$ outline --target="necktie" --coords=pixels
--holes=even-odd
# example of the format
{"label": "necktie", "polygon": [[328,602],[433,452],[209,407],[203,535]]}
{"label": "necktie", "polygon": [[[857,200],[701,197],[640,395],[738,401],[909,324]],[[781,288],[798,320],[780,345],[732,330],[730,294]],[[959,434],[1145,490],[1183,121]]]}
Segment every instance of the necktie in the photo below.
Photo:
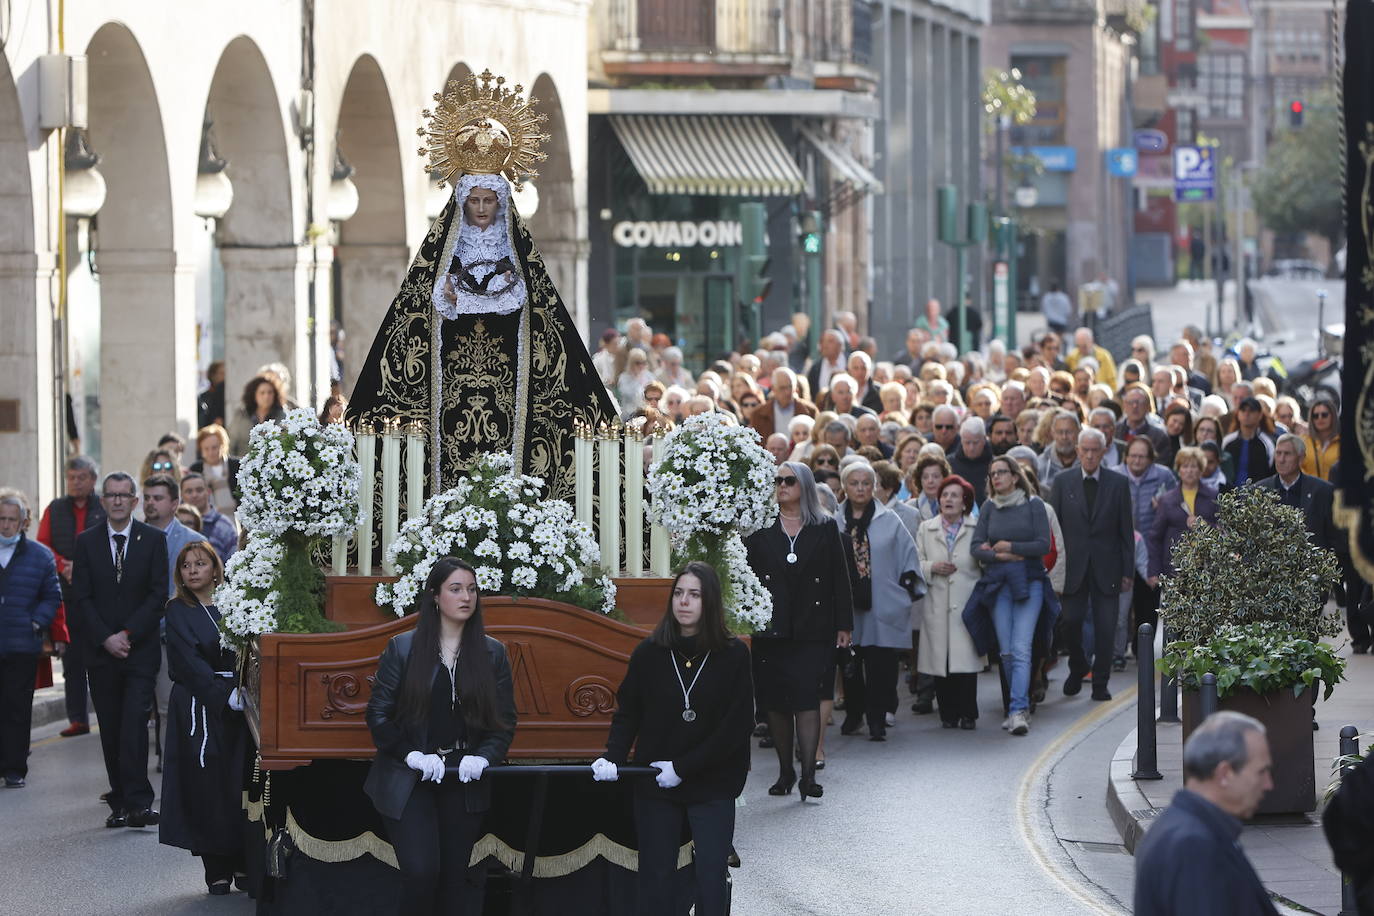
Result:
{"label": "necktie", "polygon": [[125,543],[128,537],[122,534],[114,534],[113,538],[115,542],[115,574],[117,583],[122,582],[123,564],[125,553]]}
{"label": "necktie", "polygon": [[1091,477],[1085,477],[1083,483],[1088,513],[1090,517],[1094,515],[1098,488],[1098,479]]}

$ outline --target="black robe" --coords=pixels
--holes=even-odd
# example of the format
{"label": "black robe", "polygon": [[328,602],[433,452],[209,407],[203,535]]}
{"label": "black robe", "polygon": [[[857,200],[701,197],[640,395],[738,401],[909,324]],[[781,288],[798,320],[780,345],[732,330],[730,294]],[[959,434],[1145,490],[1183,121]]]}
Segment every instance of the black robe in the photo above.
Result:
{"label": "black robe", "polygon": [[167,656],[172,687],[168,707],[159,836],[161,843],[191,850],[194,854],[242,855],[244,847],[242,796],[247,748],[247,730],[243,714],[228,709],[228,699],[238,680],[215,673],[236,671],[236,652],[221,647],[216,622],[220,616],[213,604],[206,609],[174,599],[166,607]]}
{"label": "black robe", "polygon": [[[527,303],[512,314],[463,314],[448,320],[437,314],[431,299],[450,232],[460,229],[461,210],[452,196],[422,243],[396,298],[384,318],[348,403],[347,424],[361,431],[372,431],[389,422],[424,427],[432,452],[426,464],[426,493],[439,493],[450,487],[479,456],[494,451],[513,455],[516,472],[543,478],[550,497],[571,499],[574,492],[573,431],[576,420],[595,426],[617,419],[613,404],[524,224],[511,204],[508,226],[518,268],[524,274]],[[438,428],[438,459],[432,454]]]}

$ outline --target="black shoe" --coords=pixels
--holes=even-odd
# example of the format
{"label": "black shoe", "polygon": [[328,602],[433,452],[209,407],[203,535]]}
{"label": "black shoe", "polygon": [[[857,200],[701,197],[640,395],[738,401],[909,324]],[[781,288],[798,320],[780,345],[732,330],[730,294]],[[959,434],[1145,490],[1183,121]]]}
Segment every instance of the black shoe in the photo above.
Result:
{"label": "black shoe", "polygon": [[120,811],[115,811],[108,816],[104,826],[107,828],[122,828],[128,826],[127,818],[124,812]]}
{"label": "black shoe", "polygon": [[1097,701],[1109,701],[1112,699],[1112,695],[1107,690],[1103,689],[1104,690],[1094,690],[1091,695],[1092,700]]}
{"label": "black shoe", "polygon": [[934,703],[928,700],[918,700],[911,707],[913,713],[920,715],[931,714],[934,710]]}
{"label": "black shoe", "polygon": [[1083,676],[1070,674],[1066,679],[1062,688],[1064,696],[1075,696],[1081,693]]}
{"label": "black shoe", "polygon": [[799,793],[803,802],[808,798],[821,798],[824,792],[823,787],[812,779],[803,778],[799,784]]}
{"label": "black shoe", "polygon": [[758,744],[759,748],[768,748],[770,749],[775,747],[775,742],[771,735],[765,735],[759,739]]}
{"label": "black shoe", "polygon": [[875,731],[870,733],[869,740],[876,742],[885,742],[886,740],[885,731]]}
{"label": "black shoe", "polygon": [[159,812],[151,808],[146,808],[138,811],[132,811],[127,814],[126,821],[126,826],[133,828],[139,828],[158,825],[160,818]]}
{"label": "black shoe", "polygon": [[741,867],[741,860],[735,848],[732,845],[727,861],[727,866],[730,868],[737,868]]}
{"label": "black shoe", "polygon": [[1368,654],[1372,645],[1368,642],[1354,642],[1352,645],[1352,650],[1354,654]]}
{"label": "black shoe", "polygon": [[861,716],[851,718],[847,716],[841,727],[841,734],[845,736],[852,736],[858,734],[863,726],[863,721]]}
{"label": "black shoe", "polygon": [[1126,668],[1126,660],[1123,656],[1118,656],[1113,659],[1112,666],[1112,670],[1115,672],[1124,672]]}
{"label": "black shoe", "polygon": [[958,727],[962,730],[976,730],[976,719],[965,717],[959,720]]}
{"label": "black shoe", "polygon": [[790,795],[797,778],[795,772],[781,776],[777,782],[768,788],[768,794],[771,796],[783,796]]}
{"label": "black shoe", "polygon": [[762,737],[769,734],[769,725],[765,722],[761,722],[756,724],[753,731],[753,736],[758,737]]}
{"label": "black shoe", "polygon": [[6,788],[23,788],[26,784],[25,778],[21,776],[6,776],[4,779],[4,784]]}
{"label": "black shoe", "polygon": [[824,758],[816,759],[815,766],[816,771],[823,771],[826,766],[826,761]]}
{"label": "black shoe", "polygon": [[248,892],[248,879],[246,874],[236,873],[233,877],[233,884],[236,889],[242,892]]}
{"label": "black shoe", "polygon": [[100,794],[99,797],[99,801],[102,803],[108,803],[112,793],[108,791]]}
{"label": "black shoe", "polygon": [[955,729],[959,727],[958,721],[948,720],[942,720],[941,725],[943,729]]}
{"label": "black shoe", "polygon": [[229,879],[224,879],[208,885],[208,894],[217,896],[224,895],[229,895],[231,891],[231,885]]}

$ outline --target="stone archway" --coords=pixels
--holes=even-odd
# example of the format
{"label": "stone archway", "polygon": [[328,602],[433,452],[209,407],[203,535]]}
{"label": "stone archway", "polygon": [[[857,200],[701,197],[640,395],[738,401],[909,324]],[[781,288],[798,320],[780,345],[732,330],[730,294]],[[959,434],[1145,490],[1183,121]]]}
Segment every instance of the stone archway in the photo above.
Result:
{"label": "stone archway", "polygon": [[537,212],[525,218],[533,238],[543,256],[551,277],[579,328],[585,333],[587,322],[587,286],[586,267],[589,246],[579,216],[567,128],[558,91],[549,74],[541,74],[529,89],[537,110],[548,117],[543,129],[551,136],[545,150],[549,158],[538,167],[539,178],[535,180],[539,200]]}
{"label": "stone archway", "polygon": [[241,35],[228,44],[219,59],[206,101],[205,118],[211,122],[216,153],[228,163],[224,171],[233,187],[233,202],[214,228],[214,242],[223,271],[223,357],[226,363],[226,410],[232,416],[242,388],[260,365],[279,361],[291,371],[291,396],[301,404],[313,404],[317,399],[318,360],[311,362],[309,298],[311,247],[298,244],[286,130],[281,107],[264,55],[250,38]]}
{"label": "stone archway", "polygon": [[105,470],[136,471],[161,433],[175,429],[186,434],[195,416],[194,331],[194,276],[188,265],[179,263],[174,244],[174,218],[163,117],[146,59],[133,34],[124,25],[111,22],[97,30],[86,50],[89,63],[90,144],[102,157],[100,167],[109,191],[98,216],[94,256],[100,288],[101,367],[100,394],[102,463]]}
{"label": "stone archway", "polygon": [[334,271],[337,313],[346,336],[342,390],[349,394],[384,316],[398,290],[408,266],[409,251],[406,242],[406,201],[403,182],[401,153],[392,103],[384,76],[375,58],[365,54],[356,61],[345,85],[338,118],[337,147],[353,170],[351,180],[357,188],[358,206],[355,214],[340,225]]}
{"label": "stone archway", "polygon": [[56,479],[53,456],[58,455],[55,423],[60,415],[54,406],[52,371],[43,371],[51,351],[50,267],[40,271],[34,244],[33,198],[22,112],[7,56],[0,54],[0,329],[0,411],[0,465],[8,469],[8,477],[34,500],[52,496],[38,491]]}

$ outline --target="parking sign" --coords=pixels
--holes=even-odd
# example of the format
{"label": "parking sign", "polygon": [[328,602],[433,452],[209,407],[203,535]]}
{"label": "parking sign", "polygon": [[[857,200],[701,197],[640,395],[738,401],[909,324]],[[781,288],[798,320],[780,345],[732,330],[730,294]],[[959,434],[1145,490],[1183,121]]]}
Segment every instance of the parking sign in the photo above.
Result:
{"label": "parking sign", "polygon": [[1212,201],[1215,195],[1215,161],[1214,150],[1209,147],[1181,146],[1175,148],[1173,152],[1175,201],[1182,202]]}

